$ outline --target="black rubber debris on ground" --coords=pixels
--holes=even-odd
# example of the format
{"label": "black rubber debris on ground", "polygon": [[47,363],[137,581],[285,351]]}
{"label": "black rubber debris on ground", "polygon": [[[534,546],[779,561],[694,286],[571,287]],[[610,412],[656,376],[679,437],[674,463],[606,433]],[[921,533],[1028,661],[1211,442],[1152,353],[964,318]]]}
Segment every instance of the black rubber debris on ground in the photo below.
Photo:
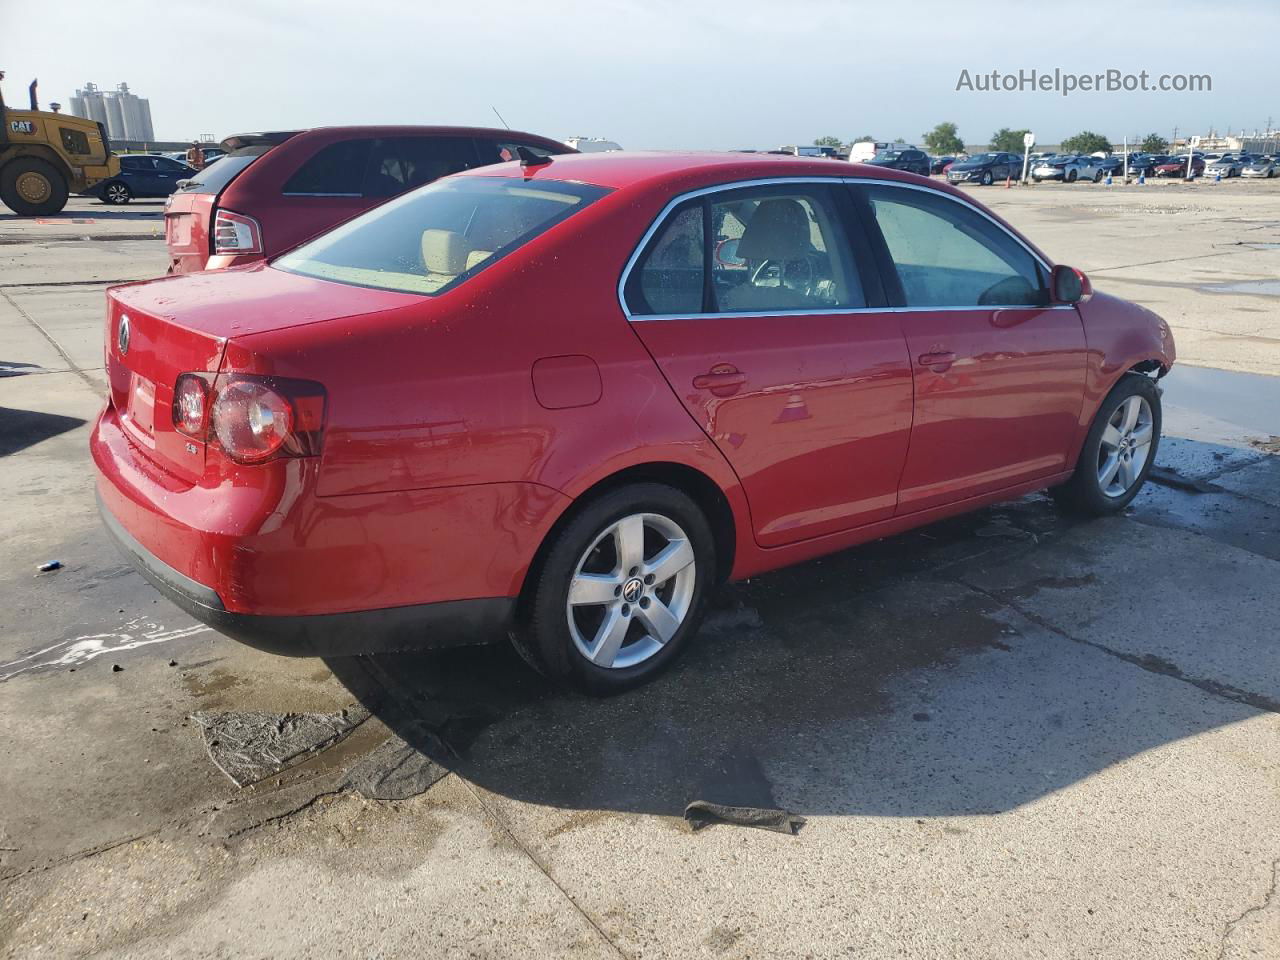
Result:
{"label": "black rubber debris on ground", "polygon": [[715,824],[733,825],[756,828],[795,835],[806,822],[804,817],[779,809],[731,806],[696,799],[685,807],[684,817],[694,832]]}
{"label": "black rubber debris on ground", "polygon": [[403,800],[421,794],[450,771],[398,737],[390,737],[347,770],[347,785],[368,799],[383,800]]}
{"label": "black rubber debris on ground", "polygon": [[1203,480],[1184,476],[1173,469],[1161,466],[1153,466],[1149,472],[1148,479],[1152,482],[1167,487],[1187,492],[1204,494],[1208,493],[1223,492],[1222,488],[1213,483]]}
{"label": "black rubber debris on ground", "polygon": [[208,754],[215,765],[239,787],[244,787],[277,773],[296,760],[315,753],[343,739],[369,717],[369,712],[362,706],[355,705],[341,711],[325,714],[282,714],[258,712],[197,713],[190,716],[201,728]]}

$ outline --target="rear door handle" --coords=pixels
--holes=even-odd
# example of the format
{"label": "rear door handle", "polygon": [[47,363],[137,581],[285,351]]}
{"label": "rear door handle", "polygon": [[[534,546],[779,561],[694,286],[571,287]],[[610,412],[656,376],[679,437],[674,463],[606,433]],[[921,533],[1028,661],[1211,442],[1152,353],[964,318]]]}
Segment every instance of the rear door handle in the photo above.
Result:
{"label": "rear door handle", "polygon": [[697,389],[706,389],[718,396],[727,396],[737,392],[747,379],[746,375],[729,364],[718,364],[707,373],[695,376],[691,384]]}
{"label": "rear door handle", "polygon": [[923,353],[917,359],[919,364],[937,373],[945,372],[957,360],[956,353],[947,351]]}

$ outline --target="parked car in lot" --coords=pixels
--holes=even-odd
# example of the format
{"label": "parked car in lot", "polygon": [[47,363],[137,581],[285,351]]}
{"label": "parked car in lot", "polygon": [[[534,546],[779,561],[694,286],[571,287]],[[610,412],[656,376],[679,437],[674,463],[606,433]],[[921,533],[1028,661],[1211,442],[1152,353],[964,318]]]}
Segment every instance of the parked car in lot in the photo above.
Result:
{"label": "parked car in lot", "polygon": [[161,155],[150,154],[120,155],[120,169],[118,174],[99,183],[90,193],[103,202],[118,205],[125,204],[135,198],[149,198],[166,197],[172,194],[181,180],[195,175],[196,171],[185,164]]}
{"label": "parked car in lot", "polygon": [[907,171],[924,176],[928,176],[930,172],[930,161],[928,155],[921,151],[914,149],[904,150],[884,150],[876,154],[868,163],[875,166]]}
{"label": "parked car in lot", "polygon": [[1009,153],[997,152],[976,154],[966,160],[954,162],[947,170],[946,176],[948,183],[975,182],[985,185],[990,185],[996,180],[1004,180],[1008,178],[1020,179],[1022,170],[1022,158]]}
{"label": "parked car in lot", "polygon": [[1124,163],[1124,157],[1112,155],[1104,158],[1099,158],[1095,160],[1095,166],[1104,179],[1108,176],[1115,178],[1123,175]]}
{"label": "parked car in lot", "polygon": [[1276,175],[1277,169],[1277,161],[1273,158],[1264,157],[1254,159],[1242,166],[1239,175],[1243,177],[1260,178],[1270,178]]}
{"label": "parked car in lot", "polygon": [[957,158],[953,155],[942,155],[944,156],[933,157],[930,162],[930,174],[935,175],[942,174],[950,164],[954,163]]}
{"label": "parked car in lot", "polygon": [[644,682],[689,644],[716,583],[753,575],[1043,488],[1084,513],[1117,514],[1136,496],[1154,459],[1162,423],[1157,378],[1175,362],[1170,329],[1149,310],[1094,291],[1082,273],[1051,261],[1004,221],[958,191],[884,168],[762,155],[574,155],[470,170],[407,193],[267,263],[110,288],[105,322],[108,401],[90,436],[105,524],[136,564],[169,598],[226,634],[278,653],[321,655],[477,641],[511,632],[523,653],[547,674],[602,694]]}
{"label": "parked car in lot", "polygon": [[1245,164],[1239,157],[1232,155],[1225,155],[1208,163],[1203,174],[1209,177],[1228,179],[1234,176],[1240,176]]}
{"label": "parked car in lot", "polygon": [[1156,168],[1170,159],[1167,155],[1151,154],[1130,154],[1128,161],[1128,173],[1131,178],[1144,177],[1154,177]]}
{"label": "parked car in lot", "polygon": [[[1187,155],[1167,157],[1165,163],[1158,164],[1155,168],[1155,177],[1173,177],[1182,178],[1188,176],[1188,160]],[[1190,176],[1194,178],[1203,175],[1205,168],[1205,163],[1203,159],[1193,155],[1190,162]]]}
{"label": "parked car in lot", "polygon": [[493,128],[403,127],[335,127],[233,136],[221,143],[230,152],[195,175],[172,196],[165,210],[165,233],[172,274],[243,264],[275,255],[395,195],[448,174],[478,166],[516,159],[518,146],[541,156],[575,152],[561,142],[530,134]]}
{"label": "parked car in lot", "polygon": [[1064,156],[1060,155],[1043,159],[1030,169],[1030,177],[1037,182],[1045,180],[1060,180],[1069,183],[1082,179],[1097,182],[1103,179],[1104,175],[1097,159],[1086,156]]}

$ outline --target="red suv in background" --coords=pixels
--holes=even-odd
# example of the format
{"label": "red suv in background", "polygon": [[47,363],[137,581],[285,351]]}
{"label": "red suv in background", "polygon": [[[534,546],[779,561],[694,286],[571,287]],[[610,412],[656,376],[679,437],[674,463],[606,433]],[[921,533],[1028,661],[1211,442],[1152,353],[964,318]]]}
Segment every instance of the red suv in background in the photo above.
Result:
{"label": "red suv in background", "polygon": [[165,209],[165,234],[170,260],[169,273],[185,273],[231,266],[274,256],[391,197],[434,180],[470,168],[517,159],[519,146],[539,157],[577,152],[562,143],[529,133],[483,128],[419,126],[346,126],[230,136],[220,144],[228,153],[187,181],[170,197]]}

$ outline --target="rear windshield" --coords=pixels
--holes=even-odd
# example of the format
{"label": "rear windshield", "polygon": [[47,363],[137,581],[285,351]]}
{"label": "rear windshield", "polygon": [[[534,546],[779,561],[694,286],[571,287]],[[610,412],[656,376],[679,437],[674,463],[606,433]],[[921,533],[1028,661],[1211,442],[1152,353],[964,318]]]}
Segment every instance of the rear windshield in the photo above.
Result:
{"label": "rear windshield", "polygon": [[290,272],[355,285],[433,296],[447,291],[609,192],[603,188],[578,183],[479,177],[440,180],[388,202],[275,260],[273,266]]}
{"label": "rear windshield", "polygon": [[256,159],[274,146],[270,144],[245,148],[219,157],[201,170],[193,177],[185,181],[177,192],[188,193],[217,194]]}

